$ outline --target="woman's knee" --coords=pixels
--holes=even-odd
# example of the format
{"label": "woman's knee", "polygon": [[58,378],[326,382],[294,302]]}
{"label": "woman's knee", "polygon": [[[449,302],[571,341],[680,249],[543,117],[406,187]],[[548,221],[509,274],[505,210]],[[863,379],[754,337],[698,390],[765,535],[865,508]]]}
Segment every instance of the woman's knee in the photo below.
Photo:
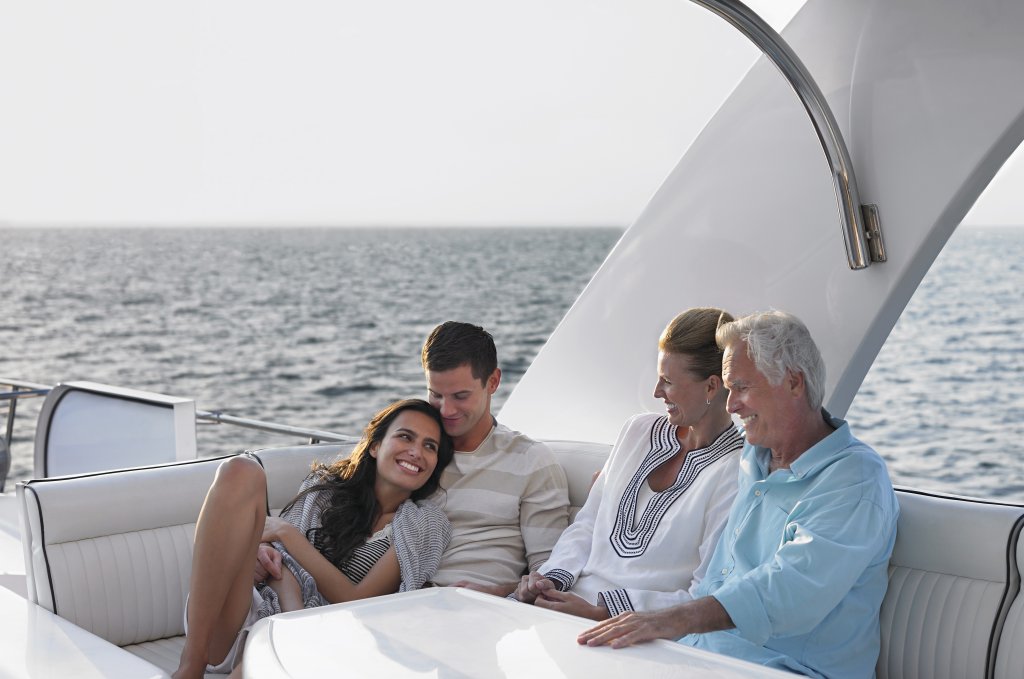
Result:
{"label": "woman's knee", "polygon": [[265,497],[267,485],[266,475],[262,466],[254,459],[246,455],[239,455],[228,459],[221,463],[218,469],[214,484],[228,487],[237,492],[241,491],[261,494]]}

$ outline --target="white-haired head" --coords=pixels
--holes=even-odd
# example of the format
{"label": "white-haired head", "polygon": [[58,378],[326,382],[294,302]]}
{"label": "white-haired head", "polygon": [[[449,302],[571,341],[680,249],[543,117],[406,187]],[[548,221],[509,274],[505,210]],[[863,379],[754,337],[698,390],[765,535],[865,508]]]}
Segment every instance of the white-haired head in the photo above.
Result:
{"label": "white-haired head", "polygon": [[825,383],[825,365],[820,353],[806,326],[794,315],[776,310],[771,310],[764,312],[757,312],[720,326],[716,333],[716,341],[722,349],[740,340],[747,345],[747,355],[772,386],[780,385],[788,372],[803,373],[809,407],[817,411],[823,403]]}

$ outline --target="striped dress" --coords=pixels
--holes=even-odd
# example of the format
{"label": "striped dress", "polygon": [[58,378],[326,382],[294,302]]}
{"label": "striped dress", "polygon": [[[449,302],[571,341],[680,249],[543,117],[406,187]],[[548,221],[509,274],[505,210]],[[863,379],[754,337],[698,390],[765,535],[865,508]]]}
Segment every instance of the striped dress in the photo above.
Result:
{"label": "striped dress", "polygon": [[[401,572],[400,591],[419,589],[435,572],[451,536],[451,526],[443,511],[428,500],[417,504],[408,499],[400,505],[391,523],[375,533],[353,551],[340,570],[355,583],[360,582],[388,549],[394,544]],[[311,528],[320,526],[320,517],[329,504],[330,491],[317,491],[306,496],[281,516],[305,534]],[[305,609],[330,604],[317,589],[314,579],[287,551],[281,543],[275,542],[274,547],[282,553],[282,562],[295,576],[300,585]],[[281,609],[276,592],[268,586],[259,586],[258,591],[263,600],[256,610],[258,619],[279,613]],[[318,476],[311,474],[301,485],[299,493],[321,481]]]}

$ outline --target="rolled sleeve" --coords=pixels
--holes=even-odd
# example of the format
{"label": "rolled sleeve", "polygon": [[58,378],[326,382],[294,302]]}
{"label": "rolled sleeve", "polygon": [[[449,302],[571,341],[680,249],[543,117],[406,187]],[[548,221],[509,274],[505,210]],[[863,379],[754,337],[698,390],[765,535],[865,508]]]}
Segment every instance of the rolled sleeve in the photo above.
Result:
{"label": "rolled sleeve", "polygon": [[884,511],[873,502],[863,499],[854,503],[824,503],[806,516],[806,523],[801,523],[799,516],[787,524],[785,541],[771,562],[748,572],[742,577],[729,579],[713,594],[728,613],[741,636],[754,643],[763,644],[771,637],[805,634],[813,630],[842,600],[869,566],[876,562],[887,560],[890,536]]}

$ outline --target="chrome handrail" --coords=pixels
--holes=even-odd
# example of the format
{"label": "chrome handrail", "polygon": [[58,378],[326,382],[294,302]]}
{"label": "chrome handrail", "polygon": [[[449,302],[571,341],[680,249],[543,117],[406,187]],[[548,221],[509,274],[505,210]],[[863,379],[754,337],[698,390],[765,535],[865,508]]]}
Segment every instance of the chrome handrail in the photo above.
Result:
{"label": "chrome handrail", "polygon": [[212,424],[226,424],[273,433],[292,435],[303,438],[308,438],[310,443],[329,442],[351,443],[359,441],[359,437],[321,430],[298,427],[245,418],[236,417],[219,412],[201,411],[196,410],[196,420]]}
{"label": "chrome handrail", "polygon": [[849,266],[854,270],[866,268],[872,262],[883,262],[887,259],[877,205],[865,205],[860,202],[858,186],[849,152],[834,116],[822,92],[800,59],[779,34],[758,15],[739,0],[690,0],[721,17],[746,36],[777,68],[793,88],[811,119],[830,166],[842,223]]}
{"label": "chrome handrail", "polygon": [[[0,377],[0,385],[14,387],[18,395],[13,398],[20,398],[22,394],[28,396],[33,396],[44,395],[52,388],[48,385],[31,382]],[[0,398],[11,395],[14,391],[5,393],[0,393]],[[42,392],[42,394],[36,393],[27,393],[30,392]]]}

